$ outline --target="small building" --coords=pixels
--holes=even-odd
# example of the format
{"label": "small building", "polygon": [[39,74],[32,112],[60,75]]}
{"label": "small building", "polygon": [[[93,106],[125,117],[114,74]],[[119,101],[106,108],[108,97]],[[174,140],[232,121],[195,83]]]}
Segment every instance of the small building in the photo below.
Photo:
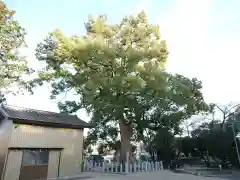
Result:
{"label": "small building", "polygon": [[71,115],[64,113],[59,113],[28,109],[5,105],[1,105],[0,108],[0,180],[25,180],[50,179],[55,179],[58,177],[73,177],[78,175],[81,171],[83,148],[83,132],[84,128],[90,128],[89,124],[81,120],[75,115]]}

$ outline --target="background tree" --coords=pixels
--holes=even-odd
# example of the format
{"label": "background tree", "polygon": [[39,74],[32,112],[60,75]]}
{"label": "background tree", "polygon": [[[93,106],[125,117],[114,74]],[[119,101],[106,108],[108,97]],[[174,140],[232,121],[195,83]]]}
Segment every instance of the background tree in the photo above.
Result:
{"label": "background tree", "polygon": [[52,84],[52,99],[65,92],[73,90],[79,99],[74,101],[59,102],[59,107],[62,111],[73,113],[83,108],[92,113],[92,118],[90,122],[96,127],[91,131],[96,137],[105,139],[118,137],[121,142],[121,154],[122,160],[125,160],[127,153],[131,154],[132,148],[132,142],[140,139],[144,139],[144,131],[148,130],[155,131],[162,126],[167,126],[171,129],[176,128],[181,121],[201,111],[207,111],[208,107],[204,101],[201,91],[201,83],[196,79],[189,79],[180,75],[173,75],[163,71],[167,60],[168,53],[165,41],[161,39],[159,26],[150,24],[145,13],[143,11],[136,16],[124,17],[119,24],[108,24],[105,16],[100,16],[94,19],[90,18],[86,25],[86,34],[82,36],[75,36],[67,37],[59,29],[52,33],[43,42],[39,44],[36,53],[37,59],[46,63],[46,67],[41,71],[38,72],[38,78],[29,83],[30,87],[47,82]]}
{"label": "background tree", "polygon": [[226,122],[230,117],[234,115],[234,113],[238,108],[239,110],[240,104],[238,103],[229,103],[225,105],[221,104],[215,104],[215,110],[214,114],[219,114],[219,118],[215,120],[217,120],[222,123],[221,124],[222,130],[224,130],[224,126]]}
{"label": "background tree", "polygon": [[223,122],[211,122],[209,123],[205,123],[200,126],[192,132],[192,139],[195,140],[195,145],[196,151],[197,149],[200,154],[200,156],[206,163],[209,167],[211,164],[210,159],[214,160],[216,164],[222,164],[224,168],[227,164],[228,166],[229,160],[232,165],[237,166],[238,162],[237,161],[236,147],[234,141],[234,137],[232,131],[232,127],[228,126],[226,128],[224,132],[222,131],[221,124]]}
{"label": "background tree", "polygon": [[87,154],[90,155],[91,155],[93,151],[92,147],[89,146],[87,149]]}
{"label": "background tree", "polygon": [[97,151],[98,149],[98,154],[102,156],[107,155],[108,149],[107,150],[107,145],[103,143],[100,143],[98,146]]}
{"label": "background tree", "polygon": [[149,149],[149,151],[152,157],[152,160],[156,159],[155,158],[154,156],[156,151],[157,154],[157,159],[160,160],[164,161],[164,165],[166,165],[167,166],[170,162],[171,159],[173,159],[173,155],[174,147],[173,149],[174,141],[174,135],[169,129],[165,128],[160,128],[162,129],[159,129],[155,137],[154,141],[151,142],[148,147]]}
{"label": "background tree", "polygon": [[18,51],[24,44],[24,37],[26,33],[25,32],[24,28],[19,25],[17,21],[13,19],[13,17],[15,13],[15,11],[9,10],[6,6],[2,0],[0,0],[0,96],[1,102],[5,100],[4,96],[4,92],[15,85],[18,84],[18,85],[22,83],[22,75],[28,72],[27,62],[24,58],[19,55]]}

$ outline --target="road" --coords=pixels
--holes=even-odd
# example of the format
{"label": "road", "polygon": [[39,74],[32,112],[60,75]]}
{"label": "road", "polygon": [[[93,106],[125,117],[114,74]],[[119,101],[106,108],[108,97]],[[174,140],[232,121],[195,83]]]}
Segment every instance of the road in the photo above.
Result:
{"label": "road", "polygon": [[165,170],[164,171],[150,172],[145,172],[127,175],[114,174],[100,173],[87,173],[82,177],[87,176],[92,178],[81,178],[76,180],[78,180],[82,179],[91,180],[237,180],[237,179],[229,177],[222,178],[216,177],[205,177],[197,176],[186,174],[173,173],[169,171]]}

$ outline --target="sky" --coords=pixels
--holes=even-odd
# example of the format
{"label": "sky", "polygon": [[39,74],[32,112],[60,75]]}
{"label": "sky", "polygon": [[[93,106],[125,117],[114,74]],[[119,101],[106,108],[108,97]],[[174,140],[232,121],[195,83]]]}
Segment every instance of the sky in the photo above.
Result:
{"label": "sky", "polygon": [[[26,41],[29,46],[21,51],[28,59],[30,65],[38,67],[38,63],[34,55],[34,51],[36,44],[42,40],[50,32],[57,28],[69,35],[80,35],[84,33],[84,22],[86,22],[89,14],[106,14],[110,23],[118,23],[123,16],[136,13],[143,10],[147,12],[150,23],[159,24],[162,38],[166,40],[168,45],[169,55],[167,69],[174,73],[179,73],[191,77],[196,77],[203,82],[203,94],[206,101],[223,104],[231,102],[240,102],[240,84],[238,84],[238,74],[240,55],[240,22],[239,20],[240,12],[238,8],[240,4],[240,0],[139,0],[100,0],[102,1],[92,0],[85,1],[77,0],[36,0],[32,1],[28,0],[4,0],[10,9],[16,10],[16,19],[27,31]],[[8,104],[24,107],[52,111],[58,111],[56,101],[49,100],[50,90],[48,86],[36,88],[34,95],[27,94],[14,96],[9,95],[7,100]],[[83,109],[78,115],[83,120],[88,121],[89,117]]]}

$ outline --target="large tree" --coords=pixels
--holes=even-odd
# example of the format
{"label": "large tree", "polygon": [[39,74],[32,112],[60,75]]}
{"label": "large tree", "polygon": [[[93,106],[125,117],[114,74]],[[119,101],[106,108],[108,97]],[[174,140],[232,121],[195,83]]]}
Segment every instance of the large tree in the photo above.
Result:
{"label": "large tree", "polygon": [[23,27],[21,27],[17,21],[13,19],[13,17],[15,13],[15,11],[9,10],[2,0],[0,0],[0,82],[1,102],[3,99],[3,92],[9,87],[13,87],[14,84],[23,82],[22,81],[22,74],[28,72],[27,62],[25,58],[21,57],[18,52],[18,49],[22,47],[25,43],[24,42],[25,31]]}
{"label": "large tree", "polygon": [[75,112],[82,108],[92,113],[91,123],[96,126],[92,131],[95,137],[109,140],[108,135],[112,135],[110,139],[115,140],[119,139],[118,132],[120,132],[120,136],[122,155],[123,161],[126,157],[126,153],[130,153],[132,149],[131,141],[135,139],[139,139],[143,138],[144,131],[148,128],[154,131],[163,126],[175,127],[180,121],[208,108],[201,93],[201,83],[196,79],[189,79],[180,75],[171,75],[164,70],[167,61],[168,53],[166,42],[161,39],[159,25],[150,24],[145,13],[141,12],[136,16],[132,16],[124,17],[119,24],[108,24],[105,16],[100,16],[96,18],[90,18],[86,25],[86,34],[81,36],[66,36],[59,29],[52,33],[43,42],[39,44],[36,53],[36,58],[46,63],[46,67],[42,70],[38,72],[38,78],[33,80],[29,83],[31,87],[46,82],[52,84],[52,98],[69,91],[75,92],[77,99],[73,101],[60,102],[59,106],[61,110],[71,113]]}

